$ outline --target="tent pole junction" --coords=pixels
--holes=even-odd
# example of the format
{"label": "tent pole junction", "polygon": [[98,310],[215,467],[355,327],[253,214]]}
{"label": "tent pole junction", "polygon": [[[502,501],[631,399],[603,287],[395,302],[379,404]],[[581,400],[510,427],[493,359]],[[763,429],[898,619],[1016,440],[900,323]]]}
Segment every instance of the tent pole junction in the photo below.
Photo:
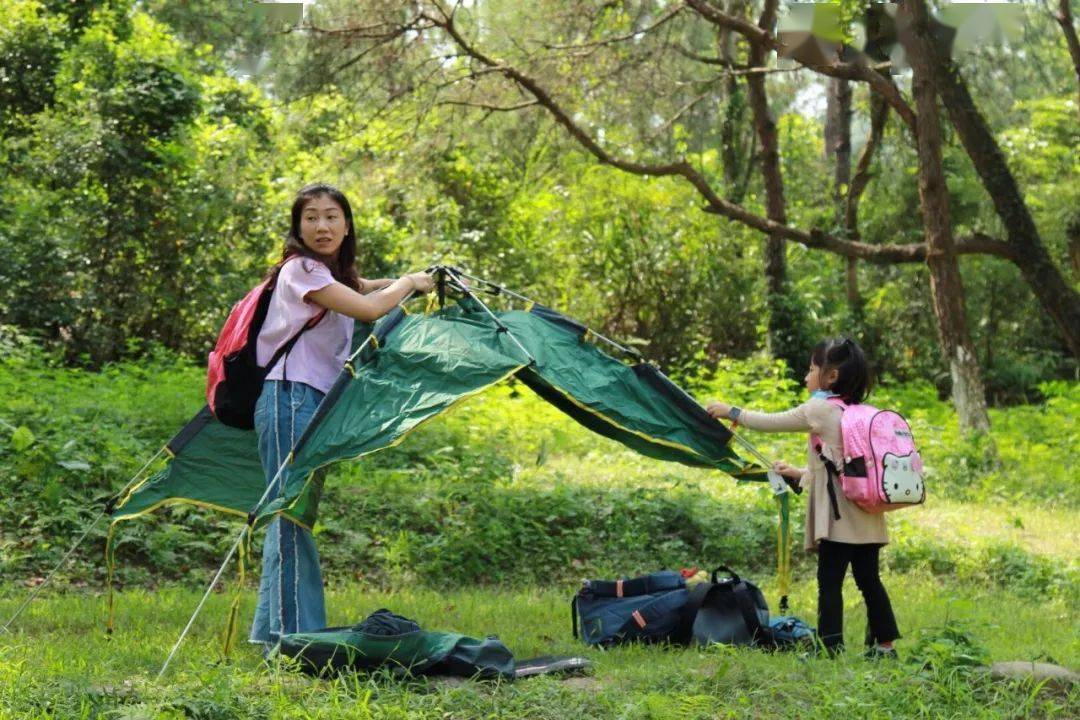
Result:
{"label": "tent pole junction", "polygon": [[[508,289],[504,286],[486,279],[471,275],[455,267],[452,271],[463,277],[484,284],[492,288],[491,294],[496,295],[504,294],[526,303],[540,304],[533,299]],[[590,328],[586,328],[588,333],[618,350],[639,360],[643,360],[642,354],[637,350],[623,345]]]}
{"label": "tent pole junction", "polygon": [[473,291],[456,275],[454,270],[447,266],[440,266],[439,271],[441,275],[446,275],[458,285],[463,292],[478,303],[497,326],[499,332],[505,332],[528,360],[528,365],[536,365],[536,360],[532,355],[515,336],[490,309],[483,301],[479,299]]}

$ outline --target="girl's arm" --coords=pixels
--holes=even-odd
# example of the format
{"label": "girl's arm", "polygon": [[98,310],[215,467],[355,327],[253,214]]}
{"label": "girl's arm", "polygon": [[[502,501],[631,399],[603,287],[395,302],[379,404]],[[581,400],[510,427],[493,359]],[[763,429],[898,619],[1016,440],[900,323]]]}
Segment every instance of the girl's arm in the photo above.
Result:
{"label": "girl's arm", "polygon": [[364,295],[339,282],[335,282],[320,289],[308,293],[307,297],[322,307],[365,322],[372,322],[385,315],[413,291],[426,293],[432,289],[434,284],[433,279],[427,273],[419,272],[399,278],[377,292],[370,295]]}
{"label": "girl's arm", "polygon": [[710,415],[717,419],[730,419],[735,420],[741,425],[750,429],[767,432],[811,432],[811,425],[806,413],[805,405],[800,405],[790,410],[779,413],[764,413],[738,409],[725,403],[715,402],[709,405],[707,409]]}

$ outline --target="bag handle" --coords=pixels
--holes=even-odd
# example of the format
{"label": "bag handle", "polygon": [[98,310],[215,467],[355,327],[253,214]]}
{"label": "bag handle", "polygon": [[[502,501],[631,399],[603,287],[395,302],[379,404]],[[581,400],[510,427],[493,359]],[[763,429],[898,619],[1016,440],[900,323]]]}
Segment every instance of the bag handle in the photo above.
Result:
{"label": "bag handle", "polygon": [[741,578],[729,567],[725,565],[720,565],[712,571],[711,577],[711,581],[714,585],[719,583],[718,576],[718,572],[721,570],[725,571],[730,578],[736,583],[741,582]]}

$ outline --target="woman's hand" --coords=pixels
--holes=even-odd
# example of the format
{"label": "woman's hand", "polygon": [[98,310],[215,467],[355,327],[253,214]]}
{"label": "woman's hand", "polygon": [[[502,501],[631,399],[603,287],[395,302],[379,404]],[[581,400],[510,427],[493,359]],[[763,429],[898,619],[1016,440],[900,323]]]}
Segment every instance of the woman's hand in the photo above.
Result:
{"label": "woman's hand", "polygon": [[422,294],[426,294],[434,289],[435,283],[433,276],[425,272],[416,272],[406,276],[412,284],[415,291]]}
{"label": "woman's hand", "polygon": [[729,418],[729,414],[732,406],[728,404],[716,401],[714,401],[706,407],[706,410],[710,416],[717,420]]}
{"label": "woman's hand", "polygon": [[799,468],[782,461],[777,461],[773,463],[773,469],[782,476],[798,482],[801,478],[804,472],[802,468]]}

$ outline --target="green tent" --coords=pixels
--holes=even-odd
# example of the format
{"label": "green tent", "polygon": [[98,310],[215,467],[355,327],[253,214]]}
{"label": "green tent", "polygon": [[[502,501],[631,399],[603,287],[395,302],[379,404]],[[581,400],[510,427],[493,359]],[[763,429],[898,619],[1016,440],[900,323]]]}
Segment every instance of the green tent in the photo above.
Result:
{"label": "green tent", "polygon": [[646,456],[693,466],[715,468],[742,480],[765,480],[765,469],[740,458],[730,448],[731,433],[650,363],[628,365],[608,355],[588,340],[587,328],[544,306],[531,304],[524,310],[493,312],[472,293],[429,313],[411,314],[400,307],[371,327],[358,325],[357,348],[287,461],[285,491],[281,496],[259,504],[267,485],[258,455],[255,433],[221,425],[205,407],[167,444],[171,459],[163,470],[129,489],[111,510],[113,523],[146,514],[169,503],[190,503],[240,515],[260,524],[278,513],[309,527],[314,523],[321,486],[320,469],[336,461],[363,456],[399,444],[411,430],[464,399],[512,376],[592,431],[615,440]]}

